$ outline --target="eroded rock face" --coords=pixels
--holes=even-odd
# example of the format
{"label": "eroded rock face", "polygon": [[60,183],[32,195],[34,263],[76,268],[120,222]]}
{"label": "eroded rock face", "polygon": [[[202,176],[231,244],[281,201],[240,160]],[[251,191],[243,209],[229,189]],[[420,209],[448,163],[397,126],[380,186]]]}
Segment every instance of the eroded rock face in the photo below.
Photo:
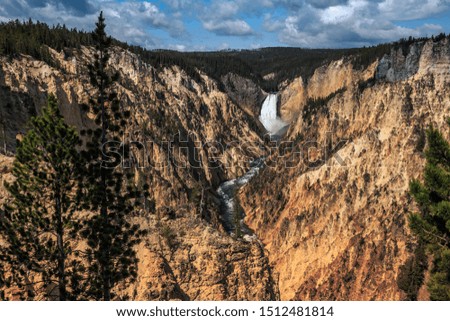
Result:
{"label": "eroded rock face", "polygon": [[421,55],[422,48],[424,44],[423,42],[417,42],[408,47],[397,49],[393,48],[390,54],[383,57],[380,61],[377,68],[375,78],[385,80],[391,82],[405,80],[414,75],[419,69],[419,62]]}
{"label": "eroded rock face", "polygon": [[[437,43],[430,41],[424,44],[420,54],[409,67],[406,62],[396,71],[389,72],[389,79],[368,84],[363,81],[370,78],[364,74],[373,74],[375,66],[358,73],[346,64],[331,63],[314,74],[315,87],[304,88],[297,80],[286,87],[282,109],[291,110],[296,106],[299,116],[293,119],[288,139],[294,142],[294,148],[282,159],[276,152],[269,160],[269,165],[255,181],[240,191],[241,203],[246,213],[246,223],[255,231],[265,246],[279,284],[281,299],[320,300],[398,300],[405,297],[396,284],[399,268],[411,256],[416,243],[408,228],[407,217],[409,212],[416,209],[407,191],[410,179],[421,177],[423,170],[424,129],[430,124],[448,134],[445,119],[450,116],[450,52],[448,39]],[[304,117],[305,98],[319,92],[318,97],[324,97],[336,88],[347,88],[329,100],[306,121]],[[329,85],[327,77],[318,77],[329,73],[336,75]],[[415,44],[409,52],[415,56]]]}
{"label": "eroded rock face", "polygon": [[[222,228],[219,213],[219,201],[215,192],[220,182],[241,175],[248,169],[250,157],[260,157],[262,153],[260,134],[251,124],[255,122],[249,114],[218,89],[217,83],[202,73],[202,82],[196,82],[178,67],[157,70],[129,52],[115,47],[111,55],[110,65],[121,75],[117,88],[122,106],[131,110],[131,116],[127,124],[127,139],[145,143],[146,155],[133,150],[135,158],[145,167],[134,170],[136,185],[149,184],[151,197],[135,220],[151,232],[137,248],[140,261],[137,281],[128,287],[120,286],[120,293],[132,299],[149,300],[266,300],[276,298],[276,288],[267,259],[261,245],[233,239]],[[79,130],[92,127],[92,115],[83,112],[79,105],[86,103],[95,92],[90,85],[87,75],[87,65],[94,55],[92,49],[85,47],[69,55],[52,51],[58,69],[27,56],[22,56],[12,59],[0,56],[0,111],[6,127],[8,153],[14,152],[16,133],[25,130],[25,124],[31,115],[39,113],[46,100],[46,92],[54,92],[60,103],[61,111],[67,122]],[[10,169],[0,170],[1,179],[10,178],[11,157],[3,162]],[[168,141],[186,149],[169,154]],[[7,194],[1,191],[0,202],[8,202]],[[215,159],[220,161],[220,166],[210,163]],[[192,157],[196,146],[197,157]],[[246,148],[240,148],[240,144],[245,144]]]}
{"label": "eroded rock face", "polygon": [[255,118],[259,115],[261,105],[266,96],[259,86],[249,79],[247,79],[235,74],[230,73],[222,77],[222,82],[229,97],[241,107],[243,108],[250,114]]}
{"label": "eroded rock face", "polygon": [[281,100],[281,105],[280,112],[281,116],[286,122],[290,123],[295,127],[298,121],[302,108],[306,103],[308,99],[315,99],[328,96],[338,91],[346,88],[352,86],[359,81],[366,81],[373,77],[377,63],[374,63],[366,69],[361,71],[355,71],[351,64],[342,59],[316,69],[311,78],[305,81],[301,76],[291,82],[284,84],[280,92]]}

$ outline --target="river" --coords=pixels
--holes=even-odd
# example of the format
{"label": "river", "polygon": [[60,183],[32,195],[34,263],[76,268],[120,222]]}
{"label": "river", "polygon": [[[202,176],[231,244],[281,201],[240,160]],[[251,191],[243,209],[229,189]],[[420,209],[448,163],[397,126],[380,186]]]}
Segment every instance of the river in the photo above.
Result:
{"label": "river", "polygon": [[[252,180],[265,165],[265,158],[263,157],[253,161],[250,165],[250,169],[242,176],[222,183],[217,190],[219,196],[221,201],[221,210],[222,222],[225,229],[231,236],[240,237],[248,241],[257,240],[256,236],[244,222],[245,214],[241,208],[236,196],[237,191]],[[274,137],[281,135],[289,125],[277,116],[277,112],[278,94],[269,94],[264,101],[261,110],[259,118],[264,127],[271,136]]]}

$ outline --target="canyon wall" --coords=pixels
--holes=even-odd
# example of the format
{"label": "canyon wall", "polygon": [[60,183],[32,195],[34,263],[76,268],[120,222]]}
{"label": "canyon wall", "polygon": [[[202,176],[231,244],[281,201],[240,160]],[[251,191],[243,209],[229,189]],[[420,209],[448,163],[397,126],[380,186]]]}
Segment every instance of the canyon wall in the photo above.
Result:
{"label": "canyon wall", "polygon": [[[267,258],[260,244],[233,239],[223,229],[219,212],[219,202],[215,190],[221,181],[243,174],[248,168],[249,159],[263,154],[259,124],[244,109],[237,105],[223,92],[219,90],[217,82],[201,73],[201,81],[195,81],[178,67],[156,69],[140,60],[136,55],[119,48],[113,48],[109,66],[120,74],[120,80],[116,87],[122,107],[131,110],[131,116],[127,123],[127,140],[145,143],[145,154],[133,149],[134,161],[124,160],[134,170],[136,185],[149,184],[150,198],[145,200],[145,206],[134,220],[150,231],[138,248],[139,266],[137,283],[120,286],[119,293],[137,300],[263,300],[274,299],[278,296]],[[0,155],[0,182],[12,180],[11,167],[16,139],[26,131],[26,120],[39,113],[49,92],[55,93],[60,103],[61,112],[68,123],[80,130],[93,127],[92,115],[84,113],[81,107],[96,93],[89,83],[87,66],[93,58],[92,48],[63,52],[51,51],[55,62],[54,67],[28,56],[0,57],[0,111],[5,128],[8,156]],[[8,196],[1,185],[0,203],[8,202]],[[144,168],[137,168],[136,161]]]}
{"label": "canyon wall", "polygon": [[[440,129],[448,136],[446,118],[450,116],[450,45],[447,39],[439,42],[414,43],[404,54],[399,48],[364,70],[354,70],[350,62],[343,59],[318,69],[307,82],[298,79],[287,85],[282,92],[282,115],[292,123],[284,148],[275,149],[261,175],[241,191],[240,198],[246,213],[246,223],[254,230],[265,246],[278,283],[282,300],[398,300],[406,298],[396,283],[400,268],[413,253],[416,243],[408,228],[407,216],[412,211],[417,210],[408,192],[409,180],[421,177],[424,166],[425,129],[430,125]],[[315,105],[308,98],[323,98]]]}

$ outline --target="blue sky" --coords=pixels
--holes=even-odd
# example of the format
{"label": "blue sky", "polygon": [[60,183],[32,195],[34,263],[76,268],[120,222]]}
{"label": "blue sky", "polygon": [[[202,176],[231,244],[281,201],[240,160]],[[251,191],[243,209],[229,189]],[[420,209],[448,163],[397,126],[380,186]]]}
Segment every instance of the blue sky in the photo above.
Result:
{"label": "blue sky", "polygon": [[0,0],[0,21],[31,18],[53,24],[59,23],[85,30],[92,30],[99,11],[103,10],[107,20],[107,31],[118,39],[150,49],[163,48],[181,50],[249,49],[273,46],[289,46],[313,48],[337,48],[366,46],[410,36],[429,36],[443,32],[450,33],[450,0],[267,0],[205,0],[201,1],[187,0],[160,0],[154,1],[126,0]]}

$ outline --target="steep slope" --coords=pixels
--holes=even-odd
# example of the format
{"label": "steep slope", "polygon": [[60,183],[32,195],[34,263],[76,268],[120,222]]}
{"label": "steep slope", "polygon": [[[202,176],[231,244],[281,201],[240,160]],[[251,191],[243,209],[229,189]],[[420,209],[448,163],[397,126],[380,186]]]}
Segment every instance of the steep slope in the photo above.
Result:
{"label": "steep slope", "polygon": [[356,71],[349,61],[339,60],[317,69],[312,77],[306,81],[299,79],[287,84],[281,93],[283,117],[292,123],[284,148],[275,149],[261,175],[240,192],[241,203],[246,213],[246,222],[257,234],[264,244],[279,285],[282,300],[398,300],[404,297],[397,284],[399,268],[412,254],[416,243],[407,226],[407,214],[415,207],[407,192],[410,179],[420,177],[423,169],[424,130],[428,125],[444,130],[446,117],[450,116],[450,46],[448,38],[438,41],[417,42],[406,48],[393,49],[391,53],[365,70]]}
{"label": "steep slope", "polygon": [[[117,88],[122,106],[132,112],[127,124],[127,140],[140,142],[145,146],[145,150],[132,149],[133,159],[123,161],[125,165],[134,168],[136,185],[149,184],[151,198],[145,201],[145,206],[134,219],[150,232],[138,249],[140,262],[137,283],[120,288],[121,293],[137,300],[158,299],[233,300],[276,299],[276,289],[267,260],[261,245],[233,239],[222,228],[216,189],[221,181],[242,174],[249,167],[249,158],[262,156],[263,152],[258,125],[224,93],[218,90],[217,82],[202,73],[200,80],[194,80],[178,67],[156,69],[140,60],[138,56],[117,47],[111,54],[110,66],[121,74]],[[8,153],[14,152],[16,134],[25,131],[25,122],[30,116],[39,112],[48,92],[54,92],[60,101],[62,113],[68,123],[80,130],[93,127],[91,115],[84,113],[81,107],[94,92],[87,77],[87,65],[93,56],[92,48],[82,47],[78,50],[56,52],[50,49],[56,68],[28,56],[0,57],[0,110],[5,128]],[[1,181],[11,179],[10,173],[11,157],[2,156]],[[0,202],[7,202],[7,195],[2,192]],[[241,148],[240,143],[245,144],[248,148]]]}

